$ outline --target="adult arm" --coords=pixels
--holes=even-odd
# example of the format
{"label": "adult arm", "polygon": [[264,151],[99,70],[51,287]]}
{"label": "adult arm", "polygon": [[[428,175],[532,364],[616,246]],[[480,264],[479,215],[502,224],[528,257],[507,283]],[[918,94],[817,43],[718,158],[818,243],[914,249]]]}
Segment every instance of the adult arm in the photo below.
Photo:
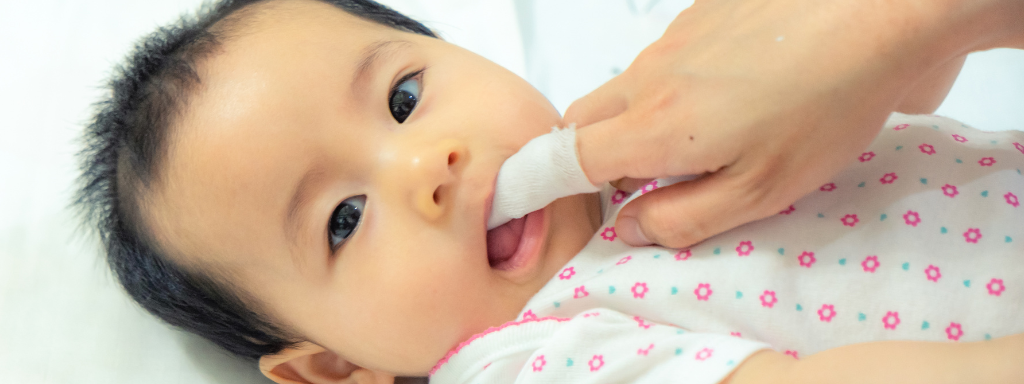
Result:
{"label": "adult arm", "polygon": [[663,37],[643,51],[626,71],[574,104],[566,111],[566,122],[577,122],[581,165],[594,184],[625,179],[624,185],[635,186],[630,180],[703,173],[702,179],[655,190],[638,198],[620,212],[615,229],[625,242],[635,245],[654,243],[681,248],[742,224],[773,215],[836,174],[868,145],[884,121],[929,74],[949,67],[970,51],[1001,47],[1024,47],[1024,0],[700,0],[677,17]]}
{"label": "adult arm", "polygon": [[832,349],[798,360],[770,350],[762,351],[748,358],[723,384],[826,383],[834,384],[853,383],[926,383],[931,384],[954,383],[1014,383],[1024,381],[1024,333],[988,341],[965,343],[890,341],[856,344]]}

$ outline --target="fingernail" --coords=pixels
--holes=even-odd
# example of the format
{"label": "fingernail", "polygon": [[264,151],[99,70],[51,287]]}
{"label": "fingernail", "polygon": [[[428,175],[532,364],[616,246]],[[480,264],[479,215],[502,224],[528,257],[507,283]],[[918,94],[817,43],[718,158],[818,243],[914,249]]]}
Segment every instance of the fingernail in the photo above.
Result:
{"label": "fingernail", "polygon": [[653,244],[644,234],[639,225],[638,221],[633,217],[621,217],[617,226],[619,231],[617,234],[625,243],[635,246],[644,246]]}

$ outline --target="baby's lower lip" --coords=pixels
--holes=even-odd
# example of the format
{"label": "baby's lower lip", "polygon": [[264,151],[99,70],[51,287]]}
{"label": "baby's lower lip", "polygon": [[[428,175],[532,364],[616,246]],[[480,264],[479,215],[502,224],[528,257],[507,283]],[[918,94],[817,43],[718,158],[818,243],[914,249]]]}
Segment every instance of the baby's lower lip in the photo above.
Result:
{"label": "baby's lower lip", "polygon": [[[489,260],[493,269],[508,271],[516,270],[533,264],[544,240],[544,210],[539,210],[529,214],[521,219],[514,220],[491,231],[506,231],[499,240],[495,234],[489,233],[488,241],[501,241],[505,243],[499,246],[488,244]],[[502,253],[498,255],[491,255],[492,248],[497,251]],[[510,239],[506,236],[514,236],[518,239]],[[518,240],[513,244],[509,244],[510,240]],[[519,227],[522,229],[511,228],[507,227]],[[510,247],[515,247],[513,253]]]}

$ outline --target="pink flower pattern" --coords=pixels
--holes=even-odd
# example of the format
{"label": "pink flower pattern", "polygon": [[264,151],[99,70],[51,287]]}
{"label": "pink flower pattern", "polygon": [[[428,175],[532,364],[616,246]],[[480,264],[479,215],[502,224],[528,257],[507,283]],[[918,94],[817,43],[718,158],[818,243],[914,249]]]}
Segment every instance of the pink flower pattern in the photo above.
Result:
{"label": "pink flower pattern", "polygon": [[634,316],[632,319],[638,323],[638,327],[645,329],[649,329],[650,328],[652,324],[648,323],[646,323],[644,319],[638,316]]}
{"label": "pink flower pattern", "polygon": [[730,336],[742,338],[742,336],[741,332],[732,331],[734,332],[730,332]]}
{"label": "pink flower pattern", "polygon": [[1005,287],[1002,279],[994,278],[986,285],[989,294],[993,296],[1000,296],[1005,291]]}
{"label": "pink flower pattern", "polygon": [[1017,142],[1012,143],[1014,144],[1015,148],[1023,154],[1024,154],[1024,144]]}
{"label": "pink flower pattern", "polygon": [[966,142],[969,140],[965,137],[957,134],[953,134],[952,136],[955,141],[962,143]]}
{"label": "pink flower pattern", "polygon": [[864,271],[867,272],[874,273],[880,264],[876,255],[872,255],[866,257],[864,261],[863,260],[861,264]]}
{"label": "pink flower pattern", "polygon": [[648,356],[648,353],[653,349],[654,345],[653,343],[646,348],[642,348],[638,349],[637,354],[643,356]]}
{"label": "pink flower pattern", "polygon": [[713,354],[713,349],[709,348],[704,348],[698,352],[695,357],[696,360],[700,361],[704,361],[711,357]]}
{"label": "pink flower pattern", "polygon": [[614,227],[605,227],[601,234],[602,239],[609,241],[613,241],[617,238],[616,232]]}
{"label": "pink flower pattern", "polygon": [[795,207],[794,205],[790,205],[787,209],[779,212],[779,214],[788,215],[795,211]]}
{"label": "pink flower pattern", "polygon": [[841,218],[841,222],[842,222],[844,226],[854,227],[859,221],[859,217],[855,214],[848,214]]}
{"label": "pink flower pattern", "polygon": [[786,355],[788,355],[795,359],[799,360],[798,353],[797,351],[793,350],[787,350],[783,353]]}
{"label": "pink flower pattern", "polygon": [[944,194],[945,195],[951,198],[956,197],[959,193],[957,187],[949,184],[946,184],[941,188]]}
{"label": "pink flower pattern", "polygon": [[541,372],[546,364],[546,361],[544,355],[540,355],[533,361],[532,366],[533,372]]}
{"label": "pink flower pattern", "polygon": [[589,296],[589,292],[586,291],[585,286],[580,286],[575,288],[574,290],[574,294],[573,299],[577,299]]}
{"label": "pink flower pattern", "polygon": [[735,248],[738,253],[738,256],[749,256],[752,251],[754,250],[754,246],[752,245],[752,241],[741,241],[739,245]]}
{"label": "pink flower pattern", "polygon": [[829,322],[836,316],[836,312],[834,309],[834,305],[830,304],[823,304],[821,308],[817,312],[819,316],[819,320],[823,322]]}
{"label": "pink flower pattern", "polygon": [[711,288],[709,283],[699,283],[697,288],[693,291],[699,301],[708,301],[710,297],[713,292]]}
{"label": "pink flower pattern", "polygon": [[643,299],[645,295],[649,290],[645,282],[636,282],[631,289],[634,298],[638,298]]}
{"label": "pink flower pattern", "polygon": [[819,190],[825,192],[829,192],[834,190],[838,188],[837,187],[834,183],[830,182],[830,183],[825,184],[820,187]]}
{"label": "pink flower pattern", "polygon": [[1004,196],[1006,203],[1014,207],[1015,208],[1019,206],[1020,205],[1019,200],[1017,196],[1011,192],[1007,192]]}
{"label": "pink flower pattern", "polygon": [[572,278],[575,274],[576,273],[573,267],[569,266],[571,267],[564,268],[559,275],[558,274],[560,280],[568,280]]}
{"label": "pink flower pattern", "polygon": [[771,308],[778,302],[775,292],[770,290],[765,290],[759,298],[763,307]]}
{"label": "pink flower pattern", "polygon": [[603,355],[593,355],[592,359],[588,363],[591,372],[595,372],[602,368],[604,365]]}
{"label": "pink flower pattern", "polygon": [[898,312],[888,311],[886,315],[883,317],[882,321],[885,328],[891,330],[895,330],[900,323],[899,315]]}
{"label": "pink flower pattern", "polygon": [[627,263],[632,260],[632,256],[631,255],[627,255],[616,262],[616,265],[621,265]]}
{"label": "pink flower pattern", "polygon": [[918,147],[922,153],[929,155],[935,154],[936,152],[933,146],[929,144],[922,144]]}
{"label": "pink flower pattern", "polygon": [[629,195],[625,192],[620,190],[616,190],[616,191],[611,198],[611,202],[614,204],[621,204],[628,196]]}
{"label": "pink flower pattern", "polygon": [[810,268],[816,261],[814,252],[803,251],[800,256],[797,257],[801,267]]}
{"label": "pink flower pattern", "polygon": [[986,166],[986,167],[994,165],[997,161],[992,157],[985,157],[981,159],[977,162],[982,166]]}
{"label": "pink flower pattern", "polygon": [[898,179],[898,176],[894,173],[886,173],[881,179],[880,177],[880,182],[883,184],[892,184],[894,181]]}
{"label": "pink flower pattern", "polygon": [[960,323],[951,322],[949,326],[945,330],[946,333],[949,340],[957,341],[963,336],[963,332],[962,327]]}
{"label": "pink flower pattern", "polygon": [[675,260],[680,261],[684,261],[689,259],[692,255],[692,253],[690,249],[685,249],[687,250],[681,250],[675,254]]}
{"label": "pink flower pattern", "polygon": [[644,185],[641,189],[641,194],[645,194],[654,190],[658,188],[658,182],[659,181],[655,180],[649,183]]}
{"label": "pink flower pattern", "polygon": [[929,265],[924,271],[928,280],[935,282],[937,282],[942,276],[939,268],[933,265]]}
{"label": "pink flower pattern", "polygon": [[963,235],[966,242],[970,243],[977,244],[982,237],[982,235],[979,228],[969,228]]}
{"label": "pink flower pattern", "polygon": [[861,162],[866,162],[872,160],[874,156],[875,158],[875,153],[870,151],[868,152],[862,153],[859,158],[860,163]]}
{"label": "pink flower pattern", "polygon": [[903,215],[906,224],[912,226],[916,227],[921,221],[919,213],[911,210],[908,210],[906,214]]}
{"label": "pink flower pattern", "polygon": [[523,315],[523,321],[537,320],[538,318],[535,313],[531,310],[527,310]]}
{"label": "pink flower pattern", "polygon": [[899,131],[905,129],[909,127],[909,124],[899,124],[893,128],[894,130]]}

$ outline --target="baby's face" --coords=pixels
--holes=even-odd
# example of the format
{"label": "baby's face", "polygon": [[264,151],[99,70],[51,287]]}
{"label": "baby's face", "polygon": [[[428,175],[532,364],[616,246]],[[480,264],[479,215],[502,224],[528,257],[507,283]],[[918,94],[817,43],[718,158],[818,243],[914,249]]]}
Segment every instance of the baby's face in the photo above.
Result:
{"label": "baby's face", "polygon": [[502,162],[530,139],[561,123],[558,113],[543,96],[517,76],[480,57],[438,39],[405,33],[353,17],[331,6],[314,1],[289,3],[271,17],[258,20],[201,66],[202,86],[171,133],[168,154],[159,182],[143,208],[159,242],[178,262],[216,274],[256,299],[281,323],[356,365],[401,374],[423,374],[450,349],[473,334],[515,318],[525,302],[585,244],[595,228],[593,195],[564,199],[528,217],[516,261],[493,267],[488,259],[485,225],[497,172]]}

